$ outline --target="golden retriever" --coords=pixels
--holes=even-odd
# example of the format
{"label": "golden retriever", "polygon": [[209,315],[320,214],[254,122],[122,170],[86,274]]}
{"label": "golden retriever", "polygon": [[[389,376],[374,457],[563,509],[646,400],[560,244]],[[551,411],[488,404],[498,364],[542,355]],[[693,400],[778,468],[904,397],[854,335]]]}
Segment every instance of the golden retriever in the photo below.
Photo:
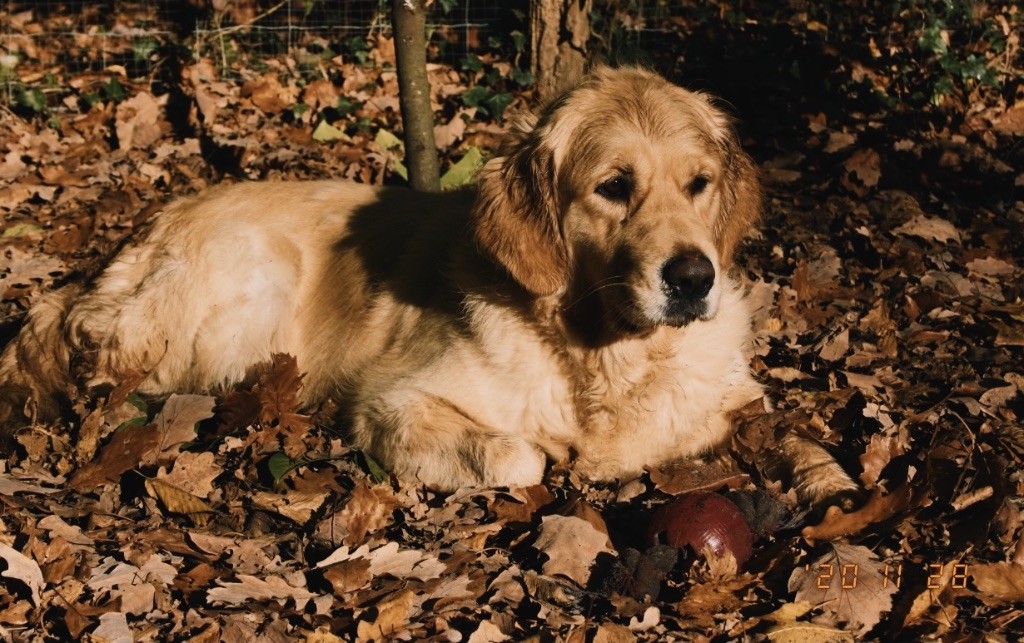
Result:
{"label": "golden retriever", "polygon": [[[526,485],[540,483],[548,461],[572,460],[580,475],[599,480],[634,477],[649,467],[707,451],[731,438],[730,412],[763,395],[748,366],[749,316],[740,286],[728,273],[736,246],[759,219],[762,198],[755,167],[741,148],[729,119],[705,96],[675,87],[656,74],[634,68],[598,68],[539,112],[515,122],[497,157],[484,166],[476,190],[436,195],[336,181],[239,184],[169,205],[92,283],[67,286],[39,300],[21,333],[0,358],[0,382],[33,398],[29,409],[47,413],[72,390],[119,382],[128,372],[148,373],[139,390],[145,394],[217,390],[246,380],[273,353],[292,353],[306,376],[302,394],[310,405],[332,398],[344,412],[352,442],[400,477],[447,489],[468,485]],[[853,485],[829,458],[824,478],[815,473],[820,497]]]}

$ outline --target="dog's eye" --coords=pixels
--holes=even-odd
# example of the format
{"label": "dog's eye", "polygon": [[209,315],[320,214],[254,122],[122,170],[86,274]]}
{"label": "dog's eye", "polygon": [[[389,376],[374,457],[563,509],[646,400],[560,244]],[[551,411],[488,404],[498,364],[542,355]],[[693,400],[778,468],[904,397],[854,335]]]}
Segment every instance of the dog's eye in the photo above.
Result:
{"label": "dog's eye", "polygon": [[609,180],[599,185],[596,189],[596,193],[605,198],[616,201],[623,201],[629,199],[630,183],[626,177],[620,176]]}
{"label": "dog's eye", "polygon": [[694,178],[688,187],[689,193],[694,197],[704,192],[709,183],[709,178],[703,175],[699,175]]}

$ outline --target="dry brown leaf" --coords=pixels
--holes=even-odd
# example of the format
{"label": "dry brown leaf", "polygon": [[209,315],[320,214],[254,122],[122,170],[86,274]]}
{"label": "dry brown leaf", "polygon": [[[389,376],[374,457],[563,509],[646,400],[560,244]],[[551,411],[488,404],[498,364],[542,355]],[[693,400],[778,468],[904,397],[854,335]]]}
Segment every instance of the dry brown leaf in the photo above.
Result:
{"label": "dry brown leaf", "polygon": [[27,483],[12,477],[10,473],[6,472],[0,472],[0,495],[11,497],[19,493],[26,493],[49,494],[56,493],[60,489],[43,487],[36,485]]}
{"label": "dry brown leaf", "polygon": [[673,496],[696,491],[712,491],[726,486],[736,488],[749,480],[749,476],[737,468],[734,463],[723,458],[719,458],[710,461],[698,460],[679,462],[664,467],[648,469],[651,481],[659,491]]}
{"label": "dry brown leaf", "polygon": [[870,525],[890,518],[909,507],[913,492],[909,485],[905,485],[891,494],[883,495],[880,489],[876,489],[867,503],[858,510],[848,513],[844,512],[837,506],[830,507],[819,525],[805,527],[801,533],[808,542],[819,540],[830,540],[859,532]]}
{"label": "dry brown leaf", "polygon": [[326,568],[323,575],[326,580],[331,583],[334,594],[338,597],[344,599],[365,586],[373,578],[370,569],[370,561],[365,559],[354,559],[333,564]]}
{"label": "dry brown leaf", "polygon": [[263,430],[254,436],[257,442],[261,447],[260,452],[270,452],[278,450],[278,437],[282,439],[284,453],[293,459],[298,459],[305,455],[305,447],[302,442],[302,438],[313,425],[309,417],[298,413],[300,405],[298,392],[302,381],[295,356],[282,354],[274,354],[269,370],[260,377],[260,382],[254,389],[260,401],[260,419]]}
{"label": "dry brown leaf", "polygon": [[116,113],[116,130],[119,148],[124,152],[133,148],[140,149],[146,149],[163,135],[161,124],[165,127],[170,127],[163,120],[162,115],[163,107],[167,102],[169,96],[163,95],[158,98],[147,92],[142,91],[118,105]]}
{"label": "dry brown leaf", "polygon": [[997,130],[1006,134],[1020,136],[1024,136],[1024,105],[1018,105],[1006,110],[993,122],[993,127]]}
{"label": "dry brown leaf", "polygon": [[1018,266],[998,258],[992,257],[986,257],[972,260],[966,263],[966,266],[971,273],[992,277],[999,277],[1013,274],[1021,269]]}
{"label": "dry brown leaf", "polygon": [[157,498],[169,512],[191,516],[198,519],[197,514],[204,514],[212,511],[210,505],[203,500],[178,487],[159,479],[148,479],[145,483],[146,488],[152,497]]}
{"label": "dry brown leaf", "polygon": [[857,136],[848,132],[832,131],[829,134],[828,142],[822,150],[826,153],[833,153],[848,148],[856,142]]}
{"label": "dry brown leaf", "polygon": [[128,624],[125,612],[108,612],[99,617],[100,624],[91,634],[90,639],[97,642],[112,643],[132,643],[135,639],[131,629]]}
{"label": "dry brown leaf", "polygon": [[255,493],[252,497],[253,503],[256,507],[277,513],[301,525],[305,525],[312,517],[313,513],[319,510],[329,495],[328,491],[289,491],[283,494],[264,492]]}
{"label": "dry brown leaf", "polygon": [[214,604],[240,605],[252,601],[274,601],[281,605],[291,598],[295,603],[295,609],[301,611],[310,600],[317,595],[308,591],[304,586],[304,581],[298,582],[301,577],[301,573],[290,578],[298,584],[291,584],[286,579],[279,576],[269,576],[262,579],[251,575],[239,574],[238,578],[239,582],[226,582],[218,581],[221,586],[210,589],[207,593],[208,600]]}
{"label": "dry brown leaf", "polygon": [[915,217],[903,225],[893,229],[893,233],[909,236],[914,236],[927,240],[945,243],[952,241],[959,242],[961,238],[959,230],[950,222],[940,218],[927,216],[922,214]]}
{"label": "dry brown leaf", "polygon": [[139,464],[142,459],[159,448],[161,435],[158,429],[152,425],[137,428],[130,428],[114,434],[109,442],[101,451],[98,459],[79,469],[71,480],[70,487],[80,492],[90,491],[102,485],[119,481],[121,475]]}
{"label": "dry brown leaf", "polygon": [[325,80],[318,80],[309,84],[302,93],[302,102],[307,105],[315,111],[331,107],[337,107],[338,103],[338,90],[332,82]]}
{"label": "dry brown leaf", "polygon": [[509,636],[503,633],[499,627],[490,621],[481,621],[476,629],[470,635],[468,639],[468,643],[500,643],[509,640]]}
{"label": "dry brown leaf", "polygon": [[636,635],[631,632],[628,627],[611,623],[600,624],[593,638],[593,643],[632,643],[637,640]]}
{"label": "dry brown leaf", "polygon": [[842,185],[849,190],[857,195],[864,196],[877,185],[881,176],[881,162],[879,154],[871,149],[862,149],[853,153],[844,163],[845,172],[841,178]]}
{"label": "dry brown leaf", "polygon": [[850,337],[849,328],[844,328],[841,332],[823,342],[819,351],[819,357],[826,361],[832,362],[837,361],[843,357],[848,353],[850,345]]}
{"label": "dry brown leaf", "polygon": [[45,586],[42,571],[37,563],[20,552],[5,544],[0,544],[0,556],[7,564],[7,569],[2,572],[0,576],[17,580],[25,584],[30,589],[32,602],[37,608],[40,604],[40,592]]}
{"label": "dry brown leaf", "polygon": [[542,565],[542,571],[549,575],[561,574],[571,579],[581,586],[585,586],[590,576],[591,568],[598,554],[614,552],[609,545],[608,535],[600,531],[584,519],[573,516],[561,516],[555,515],[543,517],[535,548],[547,555],[549,559]]}
{"label": "dry brown leaf", "polygon": [[56,257],[36,252],[32,253],[26,252],[16,247],[12,246],[3,249],[0,260],[0,294],[5,298],[11,298],[14,294],[16,287],[29,287],[37,284],[44,286],[48,285],[66,271],[65,264]]}
{"label": "dry brown leaf", "polygon": [[490,505],[489,508],[499,520],[511,522],[531,522],[535,512],[554,501],[554,497],[548,488],[544,485],[534,485],[534,486],[510,489],[507,493],[498,494]]}
{"label": "dry brown leaf", "polygon": [[327,517],[317,525],[316,536],[322,540],[332,543],[341,543],[354,547],[363,544],[368,536],[386,526],[392,520],[392,512],[401,504],[389,488],[381,485],[370,486],[366,481],[362,481],[353,489],[345,506],[339,511]]}
{"label": "dry brown leaf", "polygon": [[374,577],[386,575],[401,579],[413,578],[421,580],[428,580],[442,575],[448,567],[439,561],[433,554],[416,549],[407,549],[401,550],[397,542],[392,541],[370,552],[368,545],[364,545],[353,551],[347,546],[342,546],[317,564],[318,568],[327,567],[339,562],[364,559],[370,561],[370,572]]}
{"label": "dry brown leaf", "polygon": [[893,457],[902,455],[903,449],[895,438],[875,434],[871,437],[864,454],[860,456],[860,462],[863,470],[860,476],[861,481],[868,490],[873,489],[882,471]]}
{"label": "dry brown leaf", "polygon": [[286,90],[274,74],[268,74],[258,81],[250,81],[241,87],[241,96],[249,98],[258,109],[266,114],[277,114],[288,108],[292,101]]}
{"label": "dry brown leaf", "polygon": [[[684,599],[678,604],[677,609],[680,615],[684,616],[703,627],[714,627],[717,620],[736,611],[744,605],[743,596],[760,581],[750,574],[736,575],[734,566],[731,574],[715,573],[709,570],[705,577],[696,579],[688,590]],[[705,553],[705,560],[718,562],[719,558],[710,550]],[[732,565],[735,565],[735,558],[731,558]],[[727,559],[724,563],[729,564]]]}
{"label": "dry brown leaf", "polygon": [[184,452],[177,456],[174,462],[173,469],[168,473],[156,476],[162,481],[175,486],[199,498],[209,498],[213,491],[213,481],[223,472],[223,468],[218,465],[212,452],[195,453],[191,452]]}
{"label": "dry brown leaf", "polygon": [[367,621],[360,621],[357,626],[357,641],[364,642],[389,641],[395,639],[397,635],[405,629],[409,622],[415,599],[415,594],[410,590],[403,590],[393,597],[377,606],[378,612],[376,619],[371,623]]}
{"label": "dry brown leaf", "polygon": [[159,448],[143,460],[143,465],[174,460],[180,452],[183,446],[196,440],[196,424],[213,416],[215,401],[214,397],[202,395],[176,395],[169,397],[158,415],[154,418],[153,423],[160,435]]}
{"label": "dry brown leaf", "polygon": [[971,564],[968,569],[970,578],[977,589],[977,597],[987,604],[992,605],[1024,603],[1024,566],[1005,562],[989,564]]}
{"label": "dry brown leaf", "polygon": [[829,552],[806,567],[799,567],[793,571],[788,584],[789,591],[796,593],[795,601],[821,605],[854,628],[861,637],[872,629],[892,607],[893,594],[897,591],[896,585],[886,578],[881,561],[866,547],[839,542],[832,544]]}

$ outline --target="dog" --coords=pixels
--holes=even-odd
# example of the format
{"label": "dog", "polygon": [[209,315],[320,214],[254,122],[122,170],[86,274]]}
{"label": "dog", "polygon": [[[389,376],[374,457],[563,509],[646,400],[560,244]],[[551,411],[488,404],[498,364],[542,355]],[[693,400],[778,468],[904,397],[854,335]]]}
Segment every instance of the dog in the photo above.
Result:
{"label": "dog", "polygon": [[[519,117],[472,190],[437,195],[340,181],[248,183],[219,188],[169,205],[91,283],[70,285],[45,296],[34,306],[22,331],[0,357],[0,381],[9,397],[20,392],[30,415],[51,416],[75,392],[118,383],[129,373],[145,373],[139,392],[150,396],[222,390],[252,378],[255,367],[275,353],[293,354],[305,376],[301,395],[310,406],[331,399],[342,410],[352,443],[399,477],[441,489],[538,484],[549,461],[568,462],[583,477],[601,481],[636,477],[646,468],[710,451],[732,437],[731,412],[763,396],[749,369],[750,317],[740,284],[729,273],[737,246],[761,217],[762,195],[756,167],[741,147],[729,117],[704,94],[686,91],[643,69],[598,67],[535,114]],[[819,499],[855,486],[820,447],[802,446],[793,451],[810,469],[810,497]]]}

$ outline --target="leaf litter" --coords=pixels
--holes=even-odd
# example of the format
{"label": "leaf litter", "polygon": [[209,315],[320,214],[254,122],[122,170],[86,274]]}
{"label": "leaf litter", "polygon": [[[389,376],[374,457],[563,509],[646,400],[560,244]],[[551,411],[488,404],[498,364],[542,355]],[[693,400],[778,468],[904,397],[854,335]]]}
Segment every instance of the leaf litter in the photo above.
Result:
{"label": "leaf litter", "polygon": [[[986,636],[1010,641],[1024,629],[1024,431],[1022,266],[1024,205],[1011,188],[1020,166],[1021,108],[977,93],[960,113],[929,131],[906,126],[893,114],[848,114],[798,105],[804,131],[782,140],[754,116],[749,141],[769,183],[768,220],[740,258],[756,303],[753,368],[770,392],[772,407],[752,406],[738,416],[739,432],[726,460],[680,463],[616,485],[591,485],[560,469],[528,489],[464,490],[448,495],[393,480],[371,460],[348,449],[336,429],[296,402],[302,374],[289,356],[275,356],[252,387],[219,396],[177,396],[145,406],[130,394],[144,374],[98,399],[75,400],[76,422],[28,427],[0,472],[0,495],[8,509],[0,526],[0,625],[16,640],[191,638],[199,640],[514,640],[619,641],[681,639],[835,640]],[[166,199],[236,180],[341,177],[374,184],[404,182],[395,72],[345,59],[329,60],[327,79],[294,75],[288,60],[251,69],[243,58],[231,71],[202,56],[183,65],[177,87],[189,108],[181,114],[168,87],[111,71],[97,77],[67,75],[70,101],[48,107],[51,119],[12,114],[0,120],[0,209],[4,214],[0,276],[4,320],[15,325],[38,296],[71,275],[89,274]],[[756,526],[755,555],[748,564],[651,545],[643,535],[651,514],[674,495],[712,490],[728,495]],[[868,493],[853,509],[808,512],[759,454],[796,429],[824,443]],[[459,100],[478,79],[471,72],[440,64],[431,66],[439,152],[459,185],[495,150],[501,128],[486,113]],[[57,53],[25,46],[25,66],[54,67]],[[90,105],[78,101],[116,77],[120,90]],[[844,70],[882,86],[888,81],[857,63]],[[6,17],[18,32],[40,16]],[[383,60],[393,54],[382,36],[372,52]],[[523,91],[512,96],[514,110],[535,101]],[[934,181],[901,171],[910,164]]]}

